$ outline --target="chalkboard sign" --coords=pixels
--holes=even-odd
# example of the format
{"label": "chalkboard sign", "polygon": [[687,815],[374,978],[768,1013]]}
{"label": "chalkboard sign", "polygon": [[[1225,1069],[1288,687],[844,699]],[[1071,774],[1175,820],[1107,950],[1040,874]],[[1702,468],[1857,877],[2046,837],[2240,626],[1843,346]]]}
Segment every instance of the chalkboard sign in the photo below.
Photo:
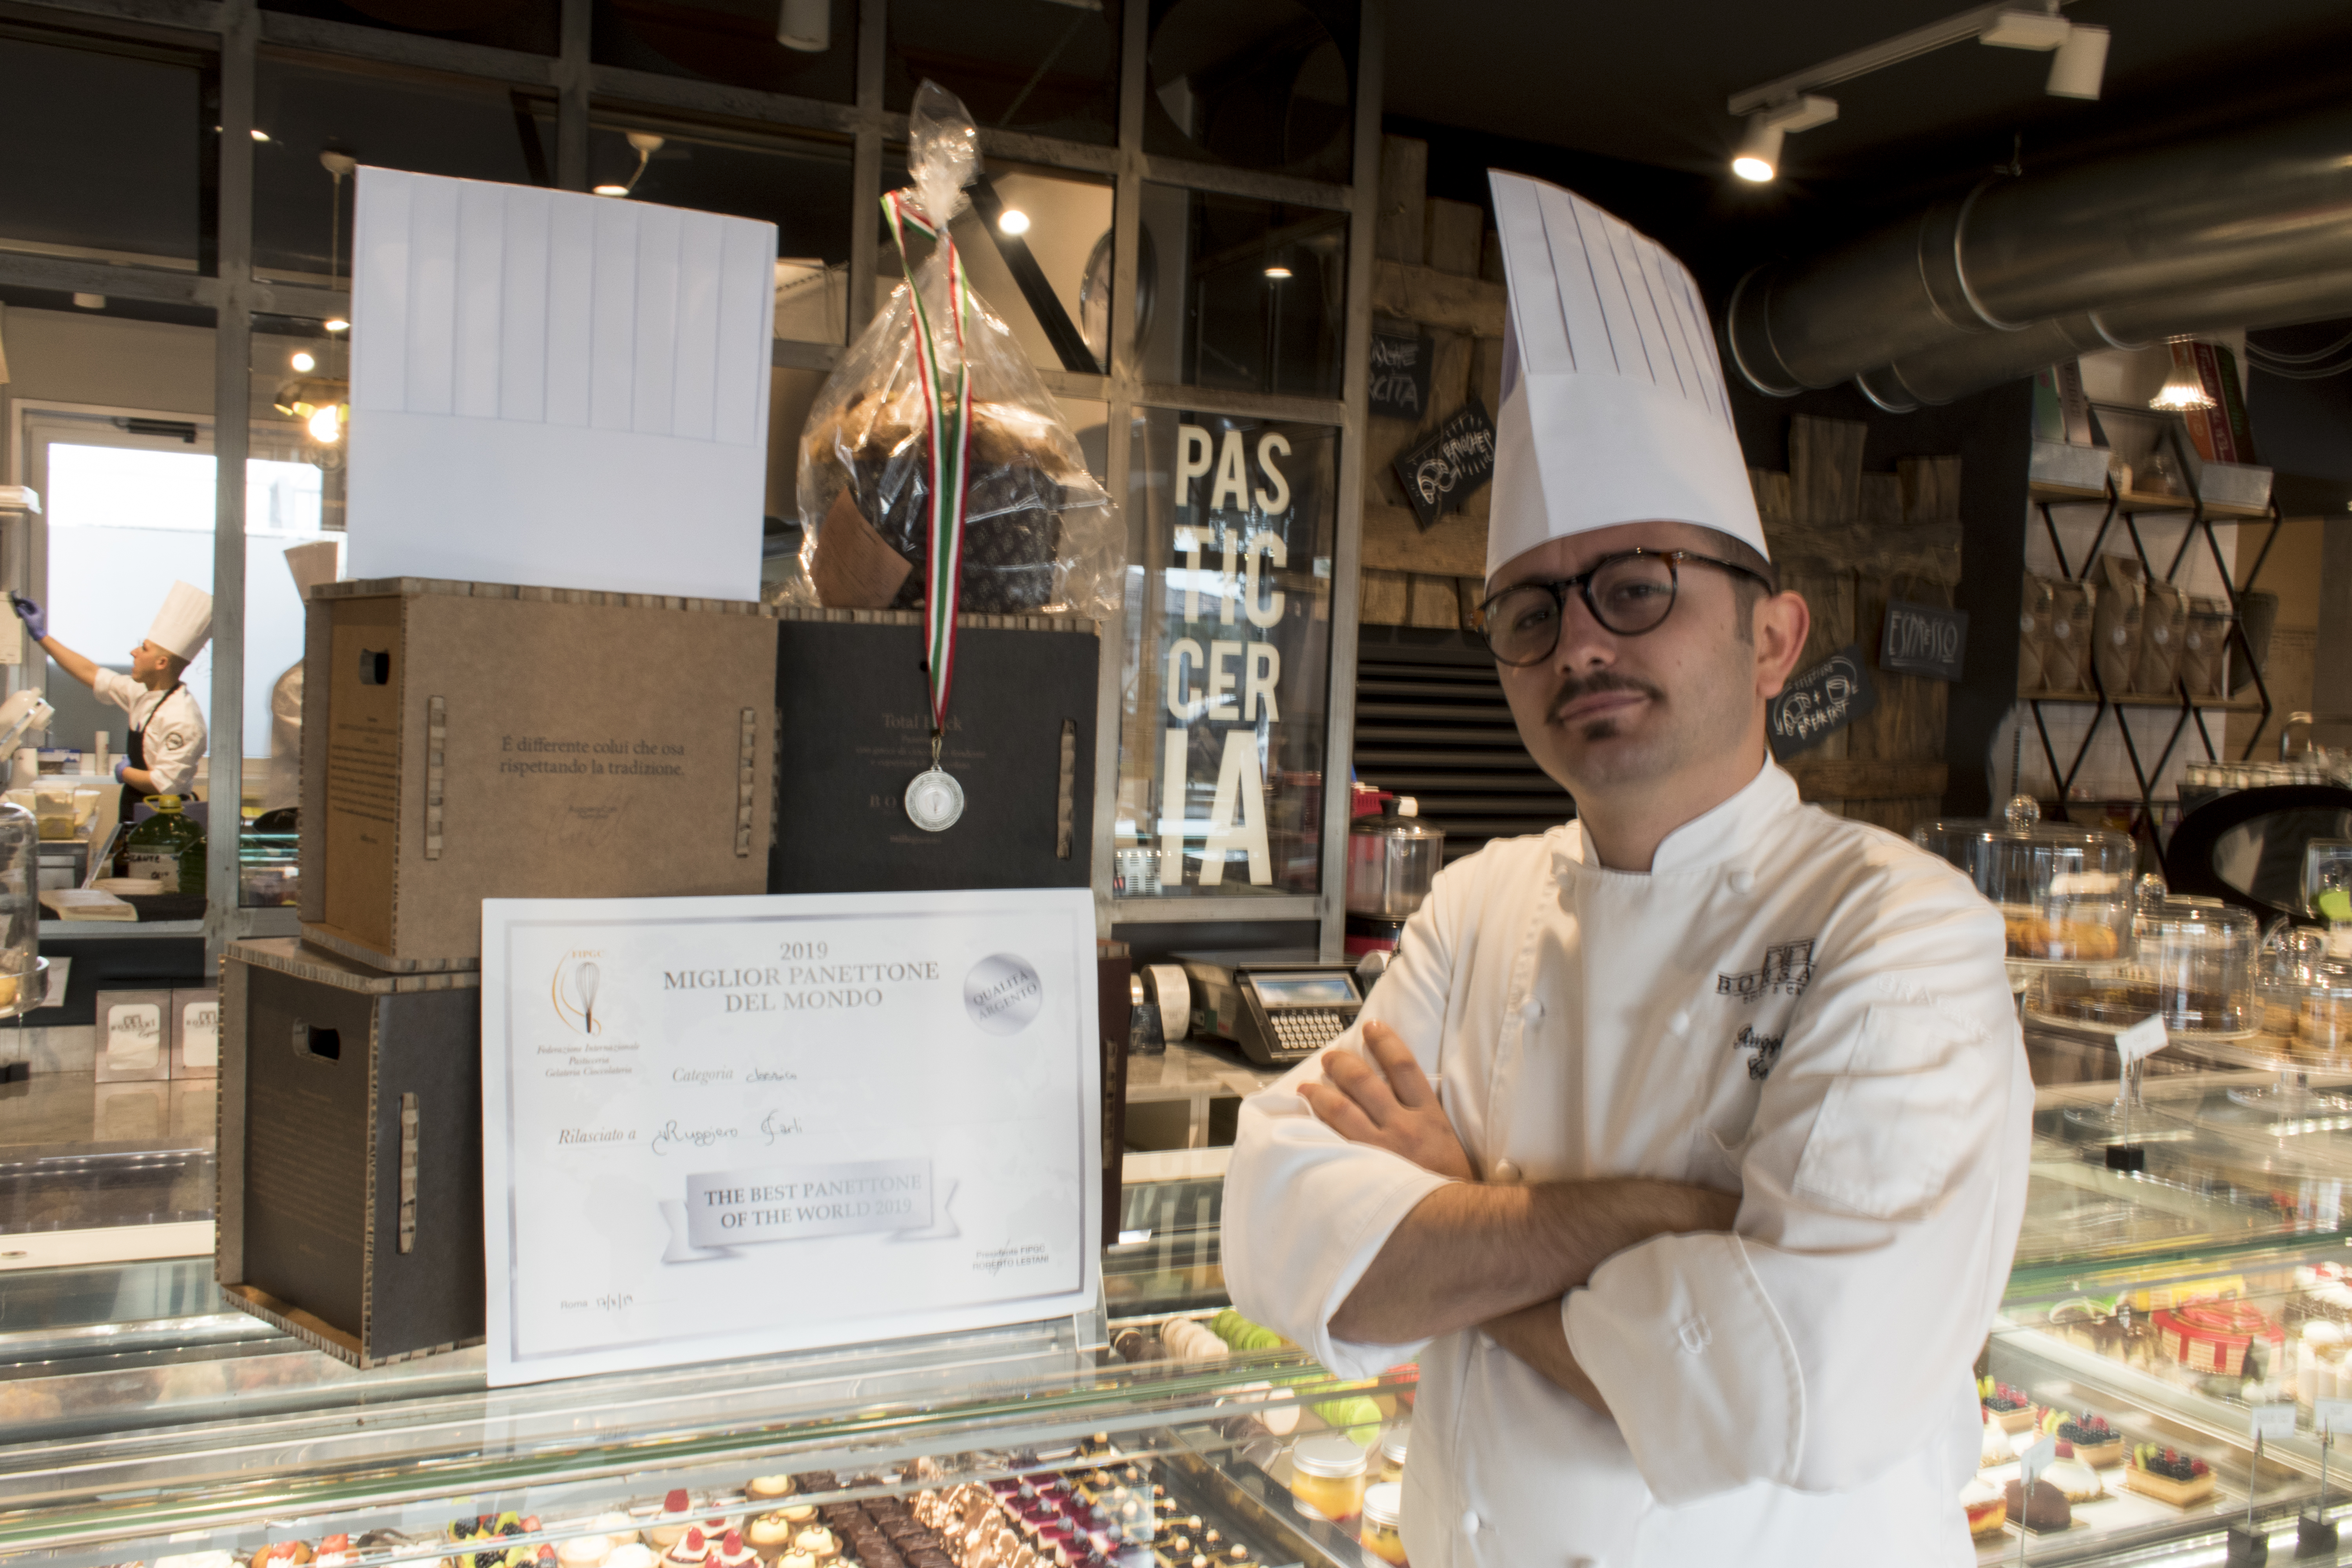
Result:
{"label": "chalkboard sign", "polygon": [[1967,637],[1968,615],[1963,611],[1891,599],[1887,605],[1878,665],[1885,670],[1955,682],[1961,680]]}
{"label": "chalkboard sign", "polygon": [[1369,368],[1369,407],[1371,415],[1420,421],[1427,408],[1433,347],[1432,338],[1416,332],[1376,326],[1371,338]]}
{"label": "chalkboard sign", "polygon": [[1837,653],[1790,678],[1782,692],[1768,707],[1768,735],[1774,758],[1782,761],[1806,750],[1875,709],[1876,694],[1859,646],[1849,645]]}
{"label": "chalkboard sign", "polygon": [[1438,430],[1395,458],[1394,468],[1423,530],[1432,527],[1448,508],[1457,504],[1491,477],[1495,461],[1495,427],[1484,409],[1474,400],[1451,417]]}

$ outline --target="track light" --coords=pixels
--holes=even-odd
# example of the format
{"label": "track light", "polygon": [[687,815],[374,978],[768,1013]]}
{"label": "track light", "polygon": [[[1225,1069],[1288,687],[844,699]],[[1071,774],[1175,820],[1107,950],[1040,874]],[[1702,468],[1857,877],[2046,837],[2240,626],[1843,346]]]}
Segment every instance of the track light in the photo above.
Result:
{"label": "track light", "polygon": [[2178,352],[2179,346],[2193,341],[2186,338],[2176,338],[2169,341],[2173,348],[2173,368],[2161,388],[2150,401],[2149,408],[2163,412],[2186,412],[2209,410],[2216,406],[2215,401],[2206,390],[2192,360]]}
{"label": "track light", "polygon": [[2055,50],[2045,88],[2047,95],[2073,99],[2095,100],[2100,97],[2110,34],[2105,27],[2077,24],[2071,25],[2066,40]]}
{"label": "track light", "polygon": [[805,53],[824,53],[830,47],[830,0],[782,0],[776,35],[778,43],[788,48]]}
{"label": "track light", "polygon": [[1777,177],[1786,134],[1834,121],[1839,112],[1836,100],[1818,95],[1801,95],[1749,114],[1746,132],[1731,161],[1732,172],[1740,178],[1752,183],[1769,183]]}

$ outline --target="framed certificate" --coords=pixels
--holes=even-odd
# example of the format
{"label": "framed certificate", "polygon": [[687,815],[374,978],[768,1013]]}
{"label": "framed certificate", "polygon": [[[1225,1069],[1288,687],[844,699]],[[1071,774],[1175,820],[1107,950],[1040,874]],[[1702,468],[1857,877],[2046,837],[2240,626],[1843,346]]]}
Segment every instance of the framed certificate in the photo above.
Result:
{"label": "framed certificate", "polygon": [[596,900],[486,900],[483,906],[482,1053],[488,1367],[493,1385],[1065,1317],[1092,1306],[1097,1291],[1101,1133],[1093,901],[1082,889]]}

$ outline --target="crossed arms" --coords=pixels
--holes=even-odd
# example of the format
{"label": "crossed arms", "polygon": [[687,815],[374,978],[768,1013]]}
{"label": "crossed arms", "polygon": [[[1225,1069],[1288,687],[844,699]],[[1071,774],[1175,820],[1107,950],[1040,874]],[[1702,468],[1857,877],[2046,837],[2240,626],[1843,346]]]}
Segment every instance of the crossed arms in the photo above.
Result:
{"label": "crossed arms", "polygon": [[1710,1189],[1658,1180],[1622,1178],[1518,1185],[1482,1183],[1428,1079],[1402,1038],[1383,1023],[1367,1022],[1363,1031],[1369,1063],[1344,1050],[1326,1054],[1324,1083],[1300,1085],[1299,1095],[1318,1120],[1351,1143],[1382,1148],[1452,1182],[1429,1193],[1393,1231],[1331,1320],[1331,1331],[1344,1340],[1403,1344],[1475,1326],[1557,1385],[1606,1415],[1607,1404],[1576,1361],[1563,1329],[1562,1300],[1609,1257],[1658,1235],[1729,1230],[1739,1199]]}

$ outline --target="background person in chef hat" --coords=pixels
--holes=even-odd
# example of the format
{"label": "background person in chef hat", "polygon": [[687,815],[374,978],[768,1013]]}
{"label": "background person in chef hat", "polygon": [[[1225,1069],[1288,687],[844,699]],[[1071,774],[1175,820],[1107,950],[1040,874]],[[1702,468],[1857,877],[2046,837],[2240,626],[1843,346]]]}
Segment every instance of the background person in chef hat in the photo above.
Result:
{"label": "background person in chef hat", "polygon": [[1893,835],[1806,806],[1767,748],[1767,706],[1796,668],[1810,626],[1802,599],[1777,591],[1705,309],[1685,268],[1655,244],[1570,192],[1497,172],[1492,181],[1510,293],[1482,626],[1525,744],[1575,799],[1579,819],[1542,836],[1496,841],[1441,872],[1352,1030],[1244,1105],[1225,1189],[1223,1266],[1236,1308],[1297,1340],[1342,1377],[1418,1360],[1421,1387],[1402,1496],[1406,1554],[1429,1565],[1974,1563],[1958,1492],[1981,1455],[1973,1366],[2007,1279],[2022,1209],[2033,1093],[2005,974],[2002,920],[1961,875]]}
{"label": "background person in chef hat", "polygon": [[182,680],[187,667],[210,638],[213,597],[184,581],[174,581],[144,640],[132,649],[130,675],[105,668],[49,636],[43,607],[28,598],[12,595],[12,604],[32,636],[67,673],[92,689],[100,700],[128,710],[130,724],[126,756],[113,770],[122,788],[120,821],[131,822],[137,806],[149,795],[169,795],[191,798],[198,763],[207,751],[207,731],[202,712]]}

